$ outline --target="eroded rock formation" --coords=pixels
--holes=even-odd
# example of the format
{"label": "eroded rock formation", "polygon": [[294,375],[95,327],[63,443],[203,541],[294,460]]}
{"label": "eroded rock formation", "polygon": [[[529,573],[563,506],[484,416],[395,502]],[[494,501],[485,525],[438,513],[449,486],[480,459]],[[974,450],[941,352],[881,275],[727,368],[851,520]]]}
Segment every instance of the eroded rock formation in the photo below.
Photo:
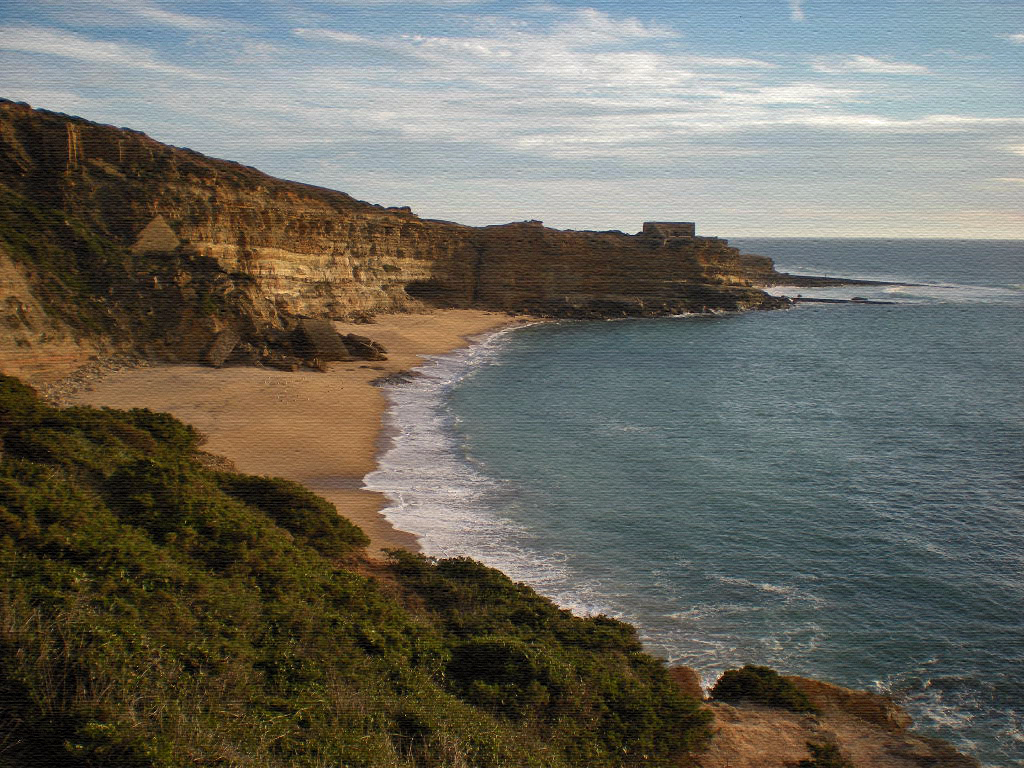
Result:
{"label": "eroded rock formation", "polygon": [[[799,713],[749,702],[733,704],[710,700],[706,704],[714,716],[713,736],[706,751],[694,758],[694,768],[792,768],[812,758],[810,745],[832,747],[851,768],[979,768],[978,761],[959,752],[947,742],[909,731],[912,721],[906,711],[886,696],[867,691],[856,690],[809,678],[785,676],[809,701],[815,712]],[[697,673],[688,667],[674,667],[668,671],[683,692],[698,699],[704,699]]]}
{"label": "eroded rock formation", "polygon": [[533,222],[478,228],[417,218],[408,208],[386,208],[361,202],[343,193],[276,179],[250,168],[159,143],[142,134],[0,100],[0,279],[5,290],[0,345],[6,370],[37,381],[95,355],[117,350],[139,351],[158,359],[214,362],[251,361],[255,350],[267,346],[273,354],[293,354],[274,345],[297,318],[346,319],[435,307],[475,307],[567,317],[642,316],[693,311],[779,306],[783,302],[752,287],[775,273],[769,259],[745,255],[714,238],[554,230]]}

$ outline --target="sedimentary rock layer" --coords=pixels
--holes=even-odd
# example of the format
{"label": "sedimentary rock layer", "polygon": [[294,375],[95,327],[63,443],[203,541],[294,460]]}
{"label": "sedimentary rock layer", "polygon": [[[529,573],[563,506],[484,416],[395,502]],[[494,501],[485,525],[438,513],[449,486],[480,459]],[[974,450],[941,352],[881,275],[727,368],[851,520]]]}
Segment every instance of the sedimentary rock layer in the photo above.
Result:
{"label": "sedimentary rock layer", "polygon": [[358,201],[343,193],[273,178],[251,168],[159,143],[142,134],[0,100],[0,277],[4,290],[0,345],[11,373],[41,374],[47,360],[66,359],[69,365],[99,351],[126,348],[165,359],[198,360],[224,356],[224,339],[238,335],[250,358],[300,317],[342,319],[435,306],[480,308],[573,317],[639,315],[776,306],[782,301],[751,287],[775,275],[770,259],[745,255],[718,239],[609,232],[558,231],[533,222],[478,228],[419,218],[406,208],[387,208]]}

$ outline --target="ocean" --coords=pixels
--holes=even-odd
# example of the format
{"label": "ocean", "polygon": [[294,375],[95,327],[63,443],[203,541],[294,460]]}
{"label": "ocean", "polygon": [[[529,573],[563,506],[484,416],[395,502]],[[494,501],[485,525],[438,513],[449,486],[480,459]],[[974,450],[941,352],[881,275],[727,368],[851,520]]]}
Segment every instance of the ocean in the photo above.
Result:
{"label": "ocean", "polygon": [[634,622],[652,653],[697,669],[708,684],[724,669],[751,663],[890,694],[910,711],[919,731],[947,739],[988,766],[1024,767],[1024,241],[833,239],[733,239],[732,245],[773,258],[781,271],[885,280],[897,285],[772,290],[808,296],[880,299],[894,304],[803,304],[785,311],[632,320],[543,323],[490,335],[467,349],[430,360],[412,382],[389,388],[392,443],[367,484],[392,499],[386,514],[397,527],[418,534],[428,555],[476,557],[582,614],[602,613]]}

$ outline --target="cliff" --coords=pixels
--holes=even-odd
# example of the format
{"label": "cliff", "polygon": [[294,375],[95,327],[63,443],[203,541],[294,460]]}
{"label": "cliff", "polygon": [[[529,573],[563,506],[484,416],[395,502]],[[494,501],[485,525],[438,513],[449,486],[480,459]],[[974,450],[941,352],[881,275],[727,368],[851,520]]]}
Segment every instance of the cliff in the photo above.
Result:
{"label": "cliff", "polygon": [[0,100],[0,285],[4,292],[0,344],[7,371],[38,382],[64,375],[96,355],[124,349],[167,360],[202,360],[223,334],[240,341],[229,351],[242,363],[280,352],[281,333],[292,330],[296,318],[348,319],[380,313],[414,311],[430,307],[474,307],[561,317],[644,316],[684,312],[778,307],[786,302],[754,288],[777,275],[769,259],[742,254],[720,239],[552,230],[534,222],[479,228],[421,219],[405,208],[386,208],[356,200],[343,193],[273,178],[254,169],[159,143],[142,134]]}

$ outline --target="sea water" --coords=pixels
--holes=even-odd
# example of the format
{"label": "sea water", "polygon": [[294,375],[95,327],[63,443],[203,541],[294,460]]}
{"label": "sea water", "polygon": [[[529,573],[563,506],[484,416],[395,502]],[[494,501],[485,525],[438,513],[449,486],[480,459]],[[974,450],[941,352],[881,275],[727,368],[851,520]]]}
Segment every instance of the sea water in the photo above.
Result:
{"label": "sea water", "polygon": [[894,304],[804,304],[787,311],[615,321],[545,323],[492,335],[466,350],[432,360],[413,381],[390,389],[393,443],[368,483],[392,498],[386,514],[399,527],[419,534],[428,555],[472,555],[583,614],[603,613],[634,622],[651,652],[696,668],[709,683],[724,669],[750,663],[891,694],[913,714],[918,730],[945,738],[990,766],[1024,766],[1024,246],[1021,241],[773,239],[732,241],[744,250],[772,257],[781,271],[872,278],[896,285],[774,289],[792,295],[885,300]]}

